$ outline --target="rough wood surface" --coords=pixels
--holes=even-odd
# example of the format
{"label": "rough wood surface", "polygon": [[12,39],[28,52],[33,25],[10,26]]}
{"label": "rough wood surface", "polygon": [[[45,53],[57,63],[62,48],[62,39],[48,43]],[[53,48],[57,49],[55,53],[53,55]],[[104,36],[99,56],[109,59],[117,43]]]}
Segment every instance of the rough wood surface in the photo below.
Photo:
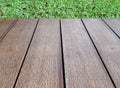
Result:
{"label": "rough wood surface", "polygon": [[61,25],[62,25],[62,29],[63,45],[64,59],[65,63],[65,67],[66,83],[66,88],[114,88],[112,83],[109,77],[104,68],[103,64],[102,64],[98,55],[89,37],[86,32],[82,23],[79,19],[63,19]]}
{"label": "rough wood surface", "polygon": [[0,19],[0,42],[1,40],[6,33],[7,32],[11,29],[8,29],[15,24],[16,19]]}
{"label": "rough wood surface", "polygon": [[16,86],[16,88],[63,88],[63,83],[62,66],[61,50],[60,39],[60,29],[59,20],[55,19],[40,19],[38,26],[36,31],[32,42],[28,53],[22,69],[17,83]]}
{"label": "rough wood surface", "polygon": [[[119,88],[120,86],[120,38],[119,40],[120,32],[120,19],[83,19],[83,23],[80,19],[62,19],[61,22],[57,19],[40,19],[37,26],[38,19],[0,19],[0,88],[65,88]],[[92,39],[96,47],[95,48],[91,40]],[[83,25],[84,22],[87,32]],[[88,32],[92,38],[89,37]],[[61,39],[63,44],[61,46]],[[97,47],[98,52],[96,50]],[[103,62],[101,60],[102,57]],[[106,70],[107,67],[108,72]],[[111,31],[110,26],[112,29]],[[100,54],[101,58],[99,56]],[[105,64],[106,68],[104,66]],[[110,73],[110,75],[107,74]],[[112,82],[111,80],[112,77]]]}
{"label": "rough wood surface", "polygon": [[23,59],[28,46],[32,35],[36,24],[37,20],[31,19],[32,20],[26,19],[20,19],[17,23],[6,36],[2,42],[0,44],[0,88],[13,88],[14,83],[19,70],[21,64]]}
{"label": "rough wood surface", "polygon": [[95,44],[98,49],[98,51],[99,51],[102,58],[112,77],[117,87],[118,88],[120,87],[120,41],[118,37],[109,29],[108,28],[100,19],[85,19],[83,20],[93,40]]}
{"label": "rough wood surface", "polygon": [[104,20],[114,31],[119,37],[120,39],[120,19],[104,19]]}

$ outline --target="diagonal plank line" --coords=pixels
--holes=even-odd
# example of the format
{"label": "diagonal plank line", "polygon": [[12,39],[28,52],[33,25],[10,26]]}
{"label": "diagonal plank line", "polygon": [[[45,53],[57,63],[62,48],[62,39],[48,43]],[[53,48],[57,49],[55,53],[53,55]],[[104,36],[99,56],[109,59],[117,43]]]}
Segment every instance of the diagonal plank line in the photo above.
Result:
{"label": "diagonal plank line", "polygon": [[15,19],[7,29],[2,35],[0,38],[0,43],[1,43],[9,31],[13,28],[16,23],[17,23],[18,19]]}
{"label": "diagonal plank line", "polygon": [[108,26],[110,30],[111,28],[111,30],[120,40],[120,37],[113,29],[110,25],[106,22],[105,21],[102,17],[101,19],[103,22],[103,23],[107,25],[107,28]]}
{"label": "diagonal plank line", "polygon": [[59,20],[60,26],[60,34],[61,46],[61,50],[62,58],[62,62],[63,74],[63,78],[64,88],[66,88],[66,79],[65,72],[65,68],[64,55],[63,46],[63,42],[62,38],[63,40],[62,35],[62,30],[61,19]]}
{"label": "diagonal plank line", "polygon": [[38,23],[39,23],[39,18],[34,29],[31,39],[26,51],[24,58],[22,62],[18,73],[14,84],[13,87],[14,88],[16,87],[16,84],[19,77],[20,73],[25,61],[25,59],[29,50],[31,44],[36,31]]}
{"label": "diagonal plank line", "polygon": [[93,45],[94,46],[97,53],[100,58],[101,62],[102,62],[105,69],[112,83],[114,87],[115,88],[117,88],[113,79],[111,75],[104,62],[96,46],[89,32],[88,31],[86,26],[82,19],[80,20],[82,21],[84,28],[85,26],[85,29]]}

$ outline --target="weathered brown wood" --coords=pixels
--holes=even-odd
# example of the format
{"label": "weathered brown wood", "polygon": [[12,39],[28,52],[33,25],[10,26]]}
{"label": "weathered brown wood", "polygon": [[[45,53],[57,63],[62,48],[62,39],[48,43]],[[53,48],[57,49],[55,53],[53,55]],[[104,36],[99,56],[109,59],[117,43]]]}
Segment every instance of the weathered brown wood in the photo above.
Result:
{"label": "weathered brown wood", "polygon": [[61,50],[60,39],[60,27],[59,20],[55,19],[40,19],[38,26],[36,31],[32,42],[28,53],[24,64],[22,69],[17,83],[16,88],[63,88],[63,83],[62,66]]}
{"label": "weathered brown wood", "polygon": [[66,88],[114,88],[112,83],[98,55],[89,37],[86,32],[82,23],[79,19],[63,19],[61,25],[62,23],[62,28],[63,46],[64,58],[65,66],[66,84]]}
{"label": "weathered brown wood", "polygon": [[6,33],[7,32],[9,31],[9,28],[15,24],[16,19],[0,19],[0,42],[1,40]]}
{"label": "weathered brown wood", "polygon": [[0,88],[13,88],[14,83],[16,78],[21,65],[23,59],[25,54],[30,41],[32,35],[36,24],[37,22],[37,20],[33,19],[20,19],[17,23],[6,36],[2,42],[0,44]]}
{"label": "weathered brown wood", "polygon": [[115,30],[114,31],[119,37],[120,39],[120,19],[102,19],[113,29],[111,30]]}
{"label": "weathered brown wood", "polygon": [[0,19],[0,21],[1,23],[3,19]]}
{"label": "weathered brown wood", "polygon": [[103,60],[111,75],[117,87],[118,88],[120,87],[120,41],[118,37],[110,30],[109,29],[103,22],[102,20],[98,19],[83,19],[84,22],[95,44]]}
{"label": "weathered brown wood", "polygon": [[0,38],[2,35],[9,27],[13,22],[15,19],[0,19]]}

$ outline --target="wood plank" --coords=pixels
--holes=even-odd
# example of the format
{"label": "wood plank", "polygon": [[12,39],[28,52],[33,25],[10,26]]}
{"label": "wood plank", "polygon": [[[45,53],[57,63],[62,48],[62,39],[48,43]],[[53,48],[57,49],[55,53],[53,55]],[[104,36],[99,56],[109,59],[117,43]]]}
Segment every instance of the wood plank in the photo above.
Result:
{"label": "wood plank", "polygon": [[79,19],[63,19],[61,25],[62,23],[63,46],[64,58],[65,66],[66,84],[66,88],[114,88],[108,75],[96,51],[89,37],[86,32],[82,23]]}
{"label": "wood plank", "polygon": [[17,19],[0,19],[0,42],[1,40],[6,33],[7,32],[10,30],[10,26],[11,27],[15,24],[16,20]]}
{"label": "wood plank", "polygon": [[16,78],[21,65],[23,59],[25,54],[30,41],[32,35],[36,24],[37,22],[37,20],[33,19],[20,19],[17,23],[6,36],[2,42],[0,44],[0,88],[13,88],[14,83]]}
{"label": "wood plank", "polygon": [[16,88],[63,88],[63,83],[62,66],[61,50],[60,39],[60,30],[59,20],[55,19],[40,19],[37,29],[32,42],[28,53],[26,58],[25,63],[22,69],[17,83]]}
{"label": "wood plank", "polygon": [[114,31],[119,37],[120,39],[120,19],[103,19]]}
{"label": "wood plank", "polygon": [[3,19],[0,19],[0,21],[1,23]]}
{"label": "wood plank", "polygon": [[117,87],[118,88],[120,87],[120,41],[118,37],[110,30],[109,29],[103,22],[101,19],[83,19],[84,22],[93,40],[95,44],[98,49],[99,53],[100,53],[103,60],[111,75]]}

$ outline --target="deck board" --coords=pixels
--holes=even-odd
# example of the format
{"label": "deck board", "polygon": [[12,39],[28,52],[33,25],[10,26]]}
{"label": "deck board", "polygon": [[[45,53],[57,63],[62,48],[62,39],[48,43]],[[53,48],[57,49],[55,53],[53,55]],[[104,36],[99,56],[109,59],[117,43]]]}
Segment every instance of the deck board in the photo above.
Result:
{"label": "deck board", "polygon": [[120,19],[103,19],[112,29],[119,37],[120,39]]}
{"label": "deck board", "polygon": [[91,36],[101,56],[107,68],[115,83],[115,84],[117,87],[118,88],[120,87],[120,41],[118,37],[110,30],[108,28],[102,21],[103,20],[97,19],[83,19],[84,22],[87,28],[87,29]]}
{"label": "deck board", "polygon": [[75,20],[69,20],[65,19],[67,20],[62,20],[62,29],[63,41],[63,45],[65,65],[66,84],[66,88],[113,88],[113,86],[105,70],[93,45],[83,26],[82,22],[79,19]]}
{"label": "deck board", "polygon": [[0,42],[6,34],[15,23],[16,21],[16,19],[0,19]]}
{"label": "deck board", "polygon": [[63,83],[62,66],[61,48],[60,37],[60,29],[59,20],[55,19],[41,19],[38,24],[38,26],[35,33],[33,40],[31,44],[30,49],[27,55],[24,65],[17,83],[16,88],[63,88]]}
{"label": "deck board", "polygon": [[0,88],[13,88],[14,83],[16,79],[20,67],[26,51],[30,41],[32,35],[37,21],[38,20],[20,19],[17,23],[6,36],[2,42],[0,44]]}
{"label": "deck board", "polygon": [[120,22],[119,24],[120,19],[81,19],[83,20],[77,19],[21,19],[0,19],[0,88],[119,88],[120,86],[120,38],[119,40],[120,32],[119,30],[120,26]]}

